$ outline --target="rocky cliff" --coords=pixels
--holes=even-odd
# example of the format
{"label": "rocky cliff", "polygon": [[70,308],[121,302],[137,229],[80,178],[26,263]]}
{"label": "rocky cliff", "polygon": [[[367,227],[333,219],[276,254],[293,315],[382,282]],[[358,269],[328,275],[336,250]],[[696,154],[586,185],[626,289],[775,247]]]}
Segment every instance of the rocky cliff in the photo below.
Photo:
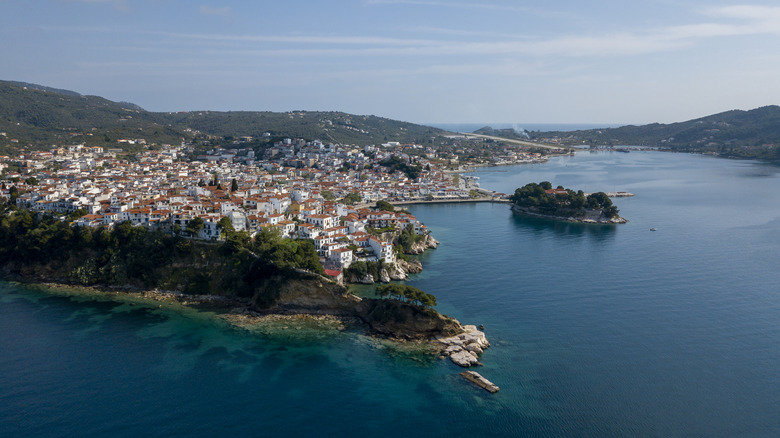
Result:
{"label": "rocky cliff", "polygon": [[360,298],[348,292],[346,288],[330,280],[315,274],[298,273],[294,276],[277,276],[264,280],[257,288],[251,302],[251,310],[260,313],[285,314],[325,314],[360,318],[374,333],[398,339],[434,339],[438,337],[456,335],[463,332],[461,325],[455,320],[444,316],[432,309],[413,304],[390,299]]}
{"label": "rocky cliff", "polygon": [[393,300],[376,299],[364,298],[356,307],[358,316],[371,327],[373,331],[395,338],[406,339],[431,339],[443,336],[452,336],[463,332],[462,326],[455,320],[442,315],[432,309]]}
{"label": "rocky cliff", "polygon": [[417,255],[422,254],[425,250],[430,249],[434,249],[438,247],[439,243],[436,239],[433,238],[431,234],[424,234],[421,239],[416,242],[412,244],[411,249],[406,253],[408,254]]}
{"label": "rocky cliff", "polygon": [[381,268],[374,274],[369,272],[362,276],[357,275],[354,273],[348,273],[346,279],[347,283],[365,284],[384,283],[388,283],[391,281],[399,281],[407,279],[409,274],[419,273],[423,270],[421,262],[415,259],[405,260],[399,259],[391,264],[383,264]]}

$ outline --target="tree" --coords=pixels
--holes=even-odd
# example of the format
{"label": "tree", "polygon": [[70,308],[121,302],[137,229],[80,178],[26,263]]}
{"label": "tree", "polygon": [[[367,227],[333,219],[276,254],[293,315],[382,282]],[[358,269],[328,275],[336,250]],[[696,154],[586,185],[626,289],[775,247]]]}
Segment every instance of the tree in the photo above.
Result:
{"label": "tree", "polygon": [[17,200],[19,196],[19,192],[16,186],[14,184],[9,190],[9,204],[14,205],[16,204],[16,200]]}
{"label": "tree", "polygon": [[392,284],[383,285],[376,287],[377,295],[381,298],[387,297],[401,301],[404,301],[417,304],[428,307],[437,305],[436,296],[426,293],[420,289],[403,284],[391,283]]}
{"label": "tree", "polygon": [[231,189],[230,187],[231,192],[233,192],[237,191],[239,187],[237,182],[235,178],[231,180]]}
{"label": "tree", "polygon": [[220,219],[217,223],[217,229],[220,230],[220,234],[223,236],[235,230],[231,219],[226,216]]}
{"label": "tree", "polygon": [[34,186],[38,185],[38,180],[34,177],[30,177],[26,179],[25,178],[25,183],[30,186]]}
{"label": "tree", "polygon": [[394,207],[393,205],[388,202],[384,200],[381,200],[377,201],[376,206],[377,210],[382,211],[386,211],[393,212],[395,208]]}
{"label": "tree", "polygon": [[87,211],[84,209],[82,209],[81,208],[74,211],[68,215],[68,220],[72,221],[76,220],[86,215]]}
{"label": "tree", "polygon": [[330,191],[326,190],[322,190],[324,191],[321,191],[321,195],[323,198],[324,199],[328,201],[331,201],[336,199],[335,195]]}
{"label": "tree", "polygon": [[199,217],[197,217],[188,221],[188,223],[185,229],[191,236],[195,236],[199,234],[205,227],[205,223],[203,219]]}
{"label": "tree", "polygon": [[359,193],[355,192],[352,192],[348,194],[343,198],[343,202],[349,205],[353,205],[357,203],[362,202],[362,198]]}

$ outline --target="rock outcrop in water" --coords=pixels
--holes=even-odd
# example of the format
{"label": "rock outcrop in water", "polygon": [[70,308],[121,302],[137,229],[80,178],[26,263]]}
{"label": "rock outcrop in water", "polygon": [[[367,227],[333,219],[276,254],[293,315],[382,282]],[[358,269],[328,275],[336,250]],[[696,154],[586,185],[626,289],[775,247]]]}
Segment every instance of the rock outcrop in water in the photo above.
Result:
{"label": "rock outcrop in water", "polygon": [[478,330],[476,326],[472,325],[463,326],[463,332],[454,336],[439,338],[438,341],[443,347],[442,355],[449,357],[452,362],[460,366],[465,367],[480,365],[479,360],[479,355],[483,353],[484,349],[488,348],[490,344],[482,331]]}
{"label": "rock outcrop in water", "polygon": [[459,373],[462,377],[476,385],[486,390],[491,393],[495,393],[499,391],[499,387],[488,380],[478,373],[473,371],[466,371]]}

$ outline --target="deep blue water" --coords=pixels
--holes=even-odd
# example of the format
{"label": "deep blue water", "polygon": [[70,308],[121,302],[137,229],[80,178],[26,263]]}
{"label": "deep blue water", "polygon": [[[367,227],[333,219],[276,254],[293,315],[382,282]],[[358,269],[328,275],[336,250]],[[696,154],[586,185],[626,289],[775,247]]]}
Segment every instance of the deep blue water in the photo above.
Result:
{"label": "deep blue water", "polygon": [[618,227],[571,224],[515,216],[502,204],[419,205],[411,208],[443,244],[423,256],[424,272],[408,282],[438,296],[439,310],[466,323],[484,324],[493,346],[483,355],[481,373],[502,388],[493,396],[462,381],[452,363],[394,354],[359,333],[283,330],[267,335],[232,328],[206,312],[56,295],[0,282],[0,430],[3,436],[145,435],[178,436],[247,435],[252,436],[635,436],[780,436],[780,168],[754,162],[655,152],[610,153],[601,152],[554,159],[547,164],[483,169],[477,172],[483,187],[508,192],[528,182],[545,180],[584,191],[632,191],[637,197],[614,200],[629,223]]}

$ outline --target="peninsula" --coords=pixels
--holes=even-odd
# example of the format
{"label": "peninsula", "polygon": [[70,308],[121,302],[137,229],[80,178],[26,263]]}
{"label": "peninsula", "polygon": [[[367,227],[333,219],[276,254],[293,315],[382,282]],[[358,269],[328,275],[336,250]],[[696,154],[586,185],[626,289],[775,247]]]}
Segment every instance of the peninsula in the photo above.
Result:
{"label": "peninsula", "polygon": [[604,192],[598,192],[587,195],[580,190],[576,192],[561,186],[553,188],[551,183],[547,181],[539,183],[530,183],[521,188],[516,189],[514,194],[510,198],[512,211],[521,214],[575,222],[605,224],[616,224],[627,223],[626,219],[619,216],[617,208]]}

